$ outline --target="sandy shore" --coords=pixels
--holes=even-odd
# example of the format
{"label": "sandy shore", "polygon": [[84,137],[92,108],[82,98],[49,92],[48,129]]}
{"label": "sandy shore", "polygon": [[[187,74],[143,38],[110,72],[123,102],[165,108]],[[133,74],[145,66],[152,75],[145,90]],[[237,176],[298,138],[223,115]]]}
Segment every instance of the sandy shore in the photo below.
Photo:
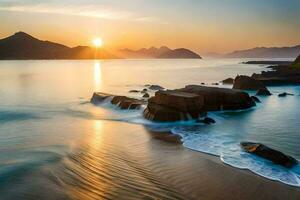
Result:
{"label": "sandy shore", "polygon": [[[86,156],[81,153],[81,157],[75,159],[82,165],[83,161],[87,163],[84,169],[93,169],[89,176],[89,171],[81,172],[85,175],[80,177],[80,181],[84,184],[76,189],[72,188],[69,191],[74,198],[79,199],[93,199],[99,196],[106,198],[119,199],[217,199],[226,199],[230,200],[237,199],[265,199],[263,200],[272,199],[300,199],[300,188],[288,186],[278,182],[268,180],[252,173],[246,170],[241,170],[234,168],[222,163],[219,158],[187,149],[181,145],[177,137],[164,133],[151,133],[144,126],[115,122],[100,121],[99,123],[101,128],[101,132],[97,137],[101,144],[94,146],[94,149],[89,148],[89,152]],[[96,187],[92,190],[85,186],[85,182],[82,177],[88,181],[93,180],[92,186]],[[95,176],[95,174],[100,174],[106,177],[99,176]],[[94,190],[99,190],[96,194]],[[75,179],[74,182],[80,182]],[[93,156],[94,158],[88,161]]]}

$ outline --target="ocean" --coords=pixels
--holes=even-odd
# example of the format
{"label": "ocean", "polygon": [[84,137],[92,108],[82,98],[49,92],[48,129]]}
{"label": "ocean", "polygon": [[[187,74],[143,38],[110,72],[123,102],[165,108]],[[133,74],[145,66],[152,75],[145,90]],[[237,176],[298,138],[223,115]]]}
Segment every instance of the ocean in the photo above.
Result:
{"label": "ocean", "polygon": [[[142,116],[142,110],[128,111],[120,110],[108,102],[95,106],[88,103],[94,91],[137,97],[142,95],[128,92],[133,89],[142,90],[146,84],[157,84],[169,89],[179,88],[189,84],[202,84],[211,85],[224,79],[238,75],[247,75],[264,70],[268,70],[266,65],[251,65],[241,64],[248,59],[158,60],[91,60],[73,61],[57,60],[21,61],[0,61],[0,199],[18,199],[24,196],[29,199],[44,197],[41,190],[50,190],[51,194],[48,199],[69,199],[68,191],[85,192],[78,189],[79,182],[89,185],[96,184],[93,176],[89,179],[84,179],[88,174],[82,171],[84,163],[88,163],[90,169],[97,171],[97,165],[93,165],[97,157],[97,145],[108,145],[107,149],[111,148],[108,143],[101,142],[101,135],[108,135],[110,130],[103,131],[101,121],[112,121],[118,123],[138,124],[154,131],[170,131],[181,136],[184,147],[196,151],[211,154],[220,158],[222,162],[239,169],[247,169],[263,177],[297,187],[300,187],[300,165],[287,169],[255,156],[243,152],[239,146],[240,141],[253,141],[262,143],[290,155],[300,160],[300,150],[299,146],[300,136],[300,108],[300,86],[268,87],[273,94],[269,97],[260,97],[261,103],[254,108],[242,111],[211,112],[208,115],[216,120],[216,125],[196,125],[193,121],[173,123],[155,123],[145,120]],[[282,92],[288,92],[296,95],[280,98],[276,95]],[[117,160],[110,160],[116,165],[114,173],[118,173]],[[97,175],[105,177],[114,175],[102,173]],[[231,87],[228,85],[220,85],[215,87]],[[98,195],[106,195],[99,191]],[[94,197],[86,195],[86,199]],[[105,160],[101,160],[106,167]],[[130,187],[124,183],[123,187]],[[29,196],[34,194],[40,196]],[[89,155],[83,158],[85,154]]]}

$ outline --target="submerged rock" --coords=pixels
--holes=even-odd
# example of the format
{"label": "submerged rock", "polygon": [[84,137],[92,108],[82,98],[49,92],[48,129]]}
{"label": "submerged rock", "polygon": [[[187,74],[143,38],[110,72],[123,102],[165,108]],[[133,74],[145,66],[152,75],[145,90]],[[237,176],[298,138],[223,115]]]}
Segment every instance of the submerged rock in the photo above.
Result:
{"label": "submerged rock", "polygon": [[244,150],[249,153],[251,153],[266,159],[272,161],[273,163],[281,165],[288,168],[292,167],[298,163],[296,159],[281,152],[270,148],[264,145],[259,143],[245,142],[241,142],[240,144],[243,149]]}
{"label": "submerged rock", "polygon": [[224,80],[221,82],[224,84],[233,84],[234,83],[234,79],[232,78],[228,78]]}
{"label": "submerged rock", "polygon": [[147,93],[148,90],[145,88],[140,92],[144,94]]}
{"label": "submerged rock", "polygon": [[234,81],[233,89],[250,90],[255,90],[264,89],[266,88],[264,84],[263,83],[259,81],[254,79],[254,78],[248,76],[240,75],[242,76],[237,76]]}
{"label": "submerged rock", "polygon": [[147,93],[146,92],[143,96],[143,98],[149,98],[151,96]]}
{"label": "submerged rock", "polygon": [[96,104],[98,104],[102,102],[110,97],[112,98],[110,102],[115,105],[122,109],[137,109],[141,107],[141,105],[145,104],[145,102],[141,100],[136,99],[127,97],[125,96],[117,96],[110,94],[98,92],[95,92],[92,97],[91,99],[91,103]]}
{"label": "submerged rock", "polygon": [[271,96],[272,95],[270,91],[266,88],[261,88],[257,91],[256,96]]}
{"label": "submerged rock", "polygon": [[156,92],[154,97],[150,98],[148,102],[148,105],[144,112],[144,117],[150,120],[157,121],[175,121],[193,119],[197,119],[201,117],[205,116],[207,111],[230,110],[246,109],[256,105],[255,103],[250,97],[247,93],[237,90],[209,87],[194,85],[189,85],[184,88],[175,90],[159,91]]}
{"label": "submerged rock", "polygon": [[259,98],[255,96],[251,96],[251,97],[253,100],[254,101],[257,103],[261,103],[260,99]]}
{"label": "submerged rock", "polygon": [[290,96],[294,96],[294,94],[283,92],[285,93],[282,93],[278,94],[278,97],[283,97]]}
{"label": "submerged rock", "polygon": [[217,122],[213,119],[209,117],[205,117],[203,120],[203,123],[208,124],[213,124]]}
{"label": "submerged rock", "polygon": [[161,86],[157,85],[150,85],[149,88],[151,90],[164,90],[165,88]]}
{"label": "submerged rock", "polygon": [[141,91],[138,90],[130,90],[129,93],[137,93]]}

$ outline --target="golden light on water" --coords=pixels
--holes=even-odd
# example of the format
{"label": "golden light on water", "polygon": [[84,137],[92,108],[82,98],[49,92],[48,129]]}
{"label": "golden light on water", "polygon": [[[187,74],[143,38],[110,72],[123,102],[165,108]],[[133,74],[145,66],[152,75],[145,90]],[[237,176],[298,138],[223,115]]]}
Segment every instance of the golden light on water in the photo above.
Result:
{"label": "golden light on water", "polygon": [[94,46],[94,47],[98,48],[102,47],[103,43],[103,40],[100,38],[94,38],[92,42]]}
{"label": "golden light on water", "polygon": [[102,74],[101,65],[100,61],[95,61],[94,66],[94,85],[95,91],[98,91],[99,92],[101,88],[102,80]]}

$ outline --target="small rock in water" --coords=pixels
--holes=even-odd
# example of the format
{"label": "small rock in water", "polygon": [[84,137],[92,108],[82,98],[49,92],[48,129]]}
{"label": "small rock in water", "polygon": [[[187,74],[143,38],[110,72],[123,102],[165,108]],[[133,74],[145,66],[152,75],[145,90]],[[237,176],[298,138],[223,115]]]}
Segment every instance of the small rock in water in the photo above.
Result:
{"label": "small rock in water", "polygon": [[205,85],[204,81],[203,83],[202,81],[201,85]]}
{"label": "small rock in water", "polygon": [[254,101],[257,103],[261,103],[260,99],[259,98],[255,96],[251,96],[251,97],[253,100]]}
{"label": "small rock in water", "polygon": [[272,161],[273,163],[281,165],[288,168],[292,167],[298,163],[296,159],[281,152],[270,148],[264,145],[259,143],[247,142],[241,142],[240,144],[243,149],[244,150],[249,153],[251,153],[266,159]]}
{"label": "small rock in water", "polygon": [[290,96],[294,96],[294,94],[283,92],[285,93],[281,93],[277,96],[280,97],[285,97],[289,95]]}
{"label": "small rock in water", "polygon": [[268,96],[272,95],[270,91],[266,88],[261,88],[257,91],[256,96]]}
{"label": "small rock in water", "polygon": [[144,89],[140,92],[144,94],[145,93],[148,91],[145,87]]}
{"label": "small rock in water", "polygon": [[149,98],[151,96],[147,93],[146,92],[143,96],[143,98]]}
{"label": "small rock in water", "polygon": [[212,85],[219,85],[219,83],[212,83]]}
{"label": "small rock in water", "polygon": [[137,93],[141,91],[138,90],[130,90],[129,93]]}
{"label": "small rock in water", "polygon": [[203,123],[208,124],[213,124],[217,122],[213,119],[209,117],[205,117],[203,120]]}
{"label": "small rock in water", "polygon": [[157,85],[153,85],[149,86],[149,89],[154,90],[164,90],[165,88],[161,86]]}

